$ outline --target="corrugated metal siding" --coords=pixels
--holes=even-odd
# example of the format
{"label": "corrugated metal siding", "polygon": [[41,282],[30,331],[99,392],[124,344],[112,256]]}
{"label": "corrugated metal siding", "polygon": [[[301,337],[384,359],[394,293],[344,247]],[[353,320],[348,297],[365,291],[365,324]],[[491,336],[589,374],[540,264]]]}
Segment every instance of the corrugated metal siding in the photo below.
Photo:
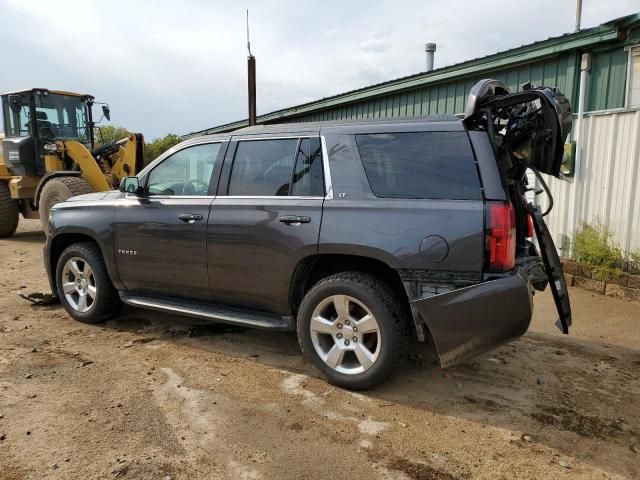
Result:
{"label": "corrugated metal siding", "polygon": [[[578,185],[577,208],[576,217],[579,221],[593,222],[597,219],[614,232],[614,240],[625,250],[640,249],[640,157],[640,111],[587,116],[584,120],[584,134],[582,148],[582,169]],[[555,205],[548,218],[549,227],[557,243],[561,244],[562,235],[568,235],[568,214],[570,207],[570,190],[575,184],[551,178],[547,179],[554,197]]]}
{"label": "corrugated metal siding", "polygon": [[[521,85],[529,81],[536,85],[557,86],[570,100],[577,110],[577,77],[579,57],[575,52],[543,61],[525,64],[501,70],[488,71],[476,76],[463,78],[439,84],[373,98],[363,101],[291,118],[290,116],[280,121],[293,122],[344,119],[358,119],[415,116],[435,114],[458,114],[463,113],[470,88],[480,79],[493,77],[505,83],[511,91],[518,91]],[[594,54],[588,90],[587,111],[599,110],[623,107],[624,103],[627,61],[628,57],[623,47]]]}
{"label": "corrugated metal siding", "polygon": [[538,63],[525,64],[507,69],[487,72],[477,76],[431,86],[419,88],[405,92],[369,99],[364,101],[284,120],[297,122],[323,120],[379,118],[428,115],[433,114],[459,114],[464,112],[468,94],[472,86],[480,79],[492,77],[502,81],[513,91],[519,90],[521,85],[528,81],[538,85],[544,84],[557,87],[571,98],[574,94],[574,74],[577,60],[575,54],[569,54]]}
{"label": "corrugated metal siding", "polygon": [[588,111],[592,111],[623,107],[626,81],[626,73],[628,61],[628,54],[622,47],[602,52],[593,53],[589,87],[589,95],[587,99],[586,107]]}

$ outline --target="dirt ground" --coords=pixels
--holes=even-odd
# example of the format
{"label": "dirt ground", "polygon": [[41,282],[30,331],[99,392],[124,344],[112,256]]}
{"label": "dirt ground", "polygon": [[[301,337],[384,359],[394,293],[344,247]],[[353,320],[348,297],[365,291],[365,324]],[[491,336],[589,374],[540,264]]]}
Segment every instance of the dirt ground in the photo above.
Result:
{"label": "dirt ground", "polygon": [[552,324],[556,317],[549,294],[537,296],[535,318],[529,333],[518,341],[445,372],[435,365],[430,348],[417,349],[405,368],[391,382],[361,395],[331,387],[301,357],[294,335],[268,333],[195,322],[175,316],[126,308],[116,320],[92,327],[72,321],[60,306],[37,307],[20,298],[17,292],[45,292],[47,283],[41,258],[43,235],[35,221],[24,222],[13,238],[0,240],[0,476],[1,480],[123,478],[142,479],[391,479],[634,478],[640,475],[640,306],[571,288],[575,326],[570,337],[561,335]]}

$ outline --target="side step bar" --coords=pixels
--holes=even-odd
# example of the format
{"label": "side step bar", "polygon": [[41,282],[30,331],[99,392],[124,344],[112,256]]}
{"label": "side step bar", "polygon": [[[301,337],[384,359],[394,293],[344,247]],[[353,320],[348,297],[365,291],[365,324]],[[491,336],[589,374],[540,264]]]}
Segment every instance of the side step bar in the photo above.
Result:
{"label": "side step bar", "polygon": [[295,324],[292,318],[269,313],[250,310],[245,310],[203,302],[178,299],[170,299],[119,292],[120,297],[124,303],[136,307],[188,316],[214,322],[224,323],[253,328],[276,331],[295,331]]}

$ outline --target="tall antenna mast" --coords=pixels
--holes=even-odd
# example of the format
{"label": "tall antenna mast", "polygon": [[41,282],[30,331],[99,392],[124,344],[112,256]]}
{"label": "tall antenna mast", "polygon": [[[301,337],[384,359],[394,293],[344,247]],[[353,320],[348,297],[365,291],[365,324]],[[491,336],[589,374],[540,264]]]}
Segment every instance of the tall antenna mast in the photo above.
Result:
{"label": "tall antenna mast", "polygon": [[250,45],[250,36],[249,17],[249,11],[247,8],[246,13],[246,29],[247,43],[247,47],[249,56],[252,56]]}
{"label": "tall antenna mast", "polygon": [[249,13],[248,8],[246,11],[246,26],[247,42],[248,56],[247,60],[248,72],[248,124],[251,126],[256,124],[256,65],[255,58],[251,52],[250,45]]}
{"label": "tall antenna mast", "polygon": [[576,5],[576,13],[575,26],[575,30],[576,32],[580,30],[581,28],[581,22],[582,4],[582,0],[577,0]]}

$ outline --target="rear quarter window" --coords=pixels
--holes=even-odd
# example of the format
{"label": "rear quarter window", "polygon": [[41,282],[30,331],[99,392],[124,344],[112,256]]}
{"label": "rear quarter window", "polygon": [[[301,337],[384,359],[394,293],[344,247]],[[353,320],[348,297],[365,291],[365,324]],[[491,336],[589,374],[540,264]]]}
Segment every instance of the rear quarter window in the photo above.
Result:
{"label": "rear quarter window", "polygon": [[407,133],[369,134],[356,135],[356,142],[372,191],[378,197],[393,198],[478,200],[482,198],[481,187],[475,160],[468,137],[465,132],[412,132]]}

